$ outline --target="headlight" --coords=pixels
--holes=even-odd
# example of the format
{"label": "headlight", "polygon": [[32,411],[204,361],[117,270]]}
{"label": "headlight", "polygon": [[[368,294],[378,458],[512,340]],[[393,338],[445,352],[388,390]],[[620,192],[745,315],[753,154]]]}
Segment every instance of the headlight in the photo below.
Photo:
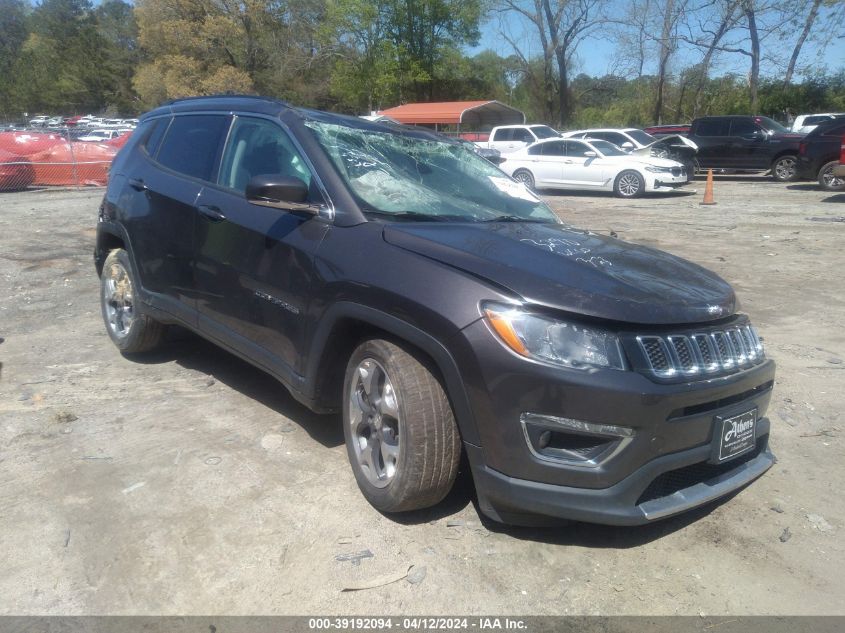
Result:
{"label": "headlight", "polygon": [[576,369],[588,369],[592,367],[612,368],[621,370],[625,368],[621,348],[617,337],[609,333],[575,324],[529,313],[516,307],[497,304],[485,304],[482,308],[488,321],[503,343],[514,352],[530,359]]}
{"label": "headlight", "polygon": [[647,165],[644,170],[654,173],[670,173],[672,168],[670,167],[663,167],[659,166]]}

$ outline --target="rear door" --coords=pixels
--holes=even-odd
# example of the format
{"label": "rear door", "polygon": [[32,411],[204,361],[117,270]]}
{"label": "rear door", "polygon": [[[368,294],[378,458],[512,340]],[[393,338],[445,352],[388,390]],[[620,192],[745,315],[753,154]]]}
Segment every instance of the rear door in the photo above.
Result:
{"label": "rear door", "polygon": [[700,119],[696,127],[694,141],[699,146],[697,160],[702,168],[732,168],[737,166],[737,161],[734,155],[734,150],[731,146],[732,140],[730,133],[730,119],[722,118],[714,118],[710,119]]}
{"label": "rear door", "polygon": [[565,157],[564,141],[552,141],[532,145],[528,150],[528,161],[535,178],[536,185],[540,187],[547,186],[555,187],[563,185],[563,172]]}
{"label": "rear door", "polygon": [[125,221],[132,240],[132,248],[142,287],[150,294],[149,298],[154,304],[191,324],[195,323],[194,280],[193,273],[195,206],[204,181],[212,178],[229,119],[226,115],[183,115],[164,120],[155,128],[146,144],[146,160],[138,161],[135,167],[126,173],[126,190],[131,202],[125,206],[131,209]]}
{"label": "rear door", "polygon": [[306,332],[308,301],[319,280],[313,267],[314,253],[330,226],[324,220],[248,203],[245,197],[245,188],[251,177],[259,175],[285,175],[300,178],[310,186],[309,202],[324,203],[310,165],[278,121],[252,116],[236,116],[222,158],[216,185],[203,188],[198,201],[199,213],[196,228],[196,278],[200,327],[203,332],[242,352],[276,373],[290,378],[299,368],[299,351]]}

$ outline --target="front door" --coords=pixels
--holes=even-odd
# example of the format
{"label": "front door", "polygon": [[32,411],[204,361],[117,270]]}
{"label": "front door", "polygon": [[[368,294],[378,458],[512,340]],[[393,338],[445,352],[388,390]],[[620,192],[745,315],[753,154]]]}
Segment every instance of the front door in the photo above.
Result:
{"label": "front door", "polygon": [[601,167],[601,159],[596,156],[587,156],[587,152],[596,153],[590,146],[583,142],[574,140],[566,140],[566,157],[564,161],[564,180],[567,186],[589,188],[602,186],[603,171]]}
{"label": "front door", "polygon": [[288,135],[277,122],[268,119],[238,116],[234,121],[222,159],[216,186],[206,186],[199,195],[196,233],[196,278],[200,327],[205,333],[243,352],[273,371],[288,377],[301,370],[297,360],[305,333],[310,294],[317,283],[312,258],[329,225],[322,220],[249,203],[244,196],[247,183],[253,176],[274,174],[299,177],[310,186],[309,201],[322,202],[312,174]]}

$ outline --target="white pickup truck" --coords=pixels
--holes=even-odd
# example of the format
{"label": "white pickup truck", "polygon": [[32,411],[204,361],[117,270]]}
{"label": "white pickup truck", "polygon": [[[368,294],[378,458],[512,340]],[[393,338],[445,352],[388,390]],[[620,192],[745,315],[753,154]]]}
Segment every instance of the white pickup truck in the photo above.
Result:
{"label": "white pickup truck", "polygon": [[559,133],[549,126],[543,125],[509,125],[494,127],[491,131],[488,141],[475,143],[483,148],[495,149],[504,154],[516,151],[539,140],[548,138],[559,137]]}

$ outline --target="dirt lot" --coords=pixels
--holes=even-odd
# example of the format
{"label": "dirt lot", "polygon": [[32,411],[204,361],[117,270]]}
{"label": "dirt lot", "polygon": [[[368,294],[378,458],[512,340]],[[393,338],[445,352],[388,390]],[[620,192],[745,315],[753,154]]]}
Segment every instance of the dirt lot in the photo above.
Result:
{"label": "dirt lot", "polygon": [[[3,363],[0,402],[0,614],[282,614],[286,613],[427,614],[517,613],[522,614],[845,614],[843,591],[845,515],[842,411],[845,407],[845,256],[843,245],[845,196],[822,193],[810,185],[780,185],[761,178],[716,180],[716,207],[699,207],[700,193],[622,202],[607,196],[549,195],[550,202],[573,224],[668,250],[716,270],[733,284],[780,368],[770,411],[778,464],[759,481],[722,504],[644,528],[612,528],[583,525],[545,530],[509,529],[481,522],[464,481],[442,507],[395,521],[375,513],[359,494],[348,466],[338,417],[313,415],[294,402],[276,382],[242,362],[191,336],[181,336],[163,353],[140,362],[123,359],[108,340],[100,318],[91,252],[100,190],[0,194],[0,359]],[[414,579],[363,592],[341,593],[346,586],[410,568]]]}

